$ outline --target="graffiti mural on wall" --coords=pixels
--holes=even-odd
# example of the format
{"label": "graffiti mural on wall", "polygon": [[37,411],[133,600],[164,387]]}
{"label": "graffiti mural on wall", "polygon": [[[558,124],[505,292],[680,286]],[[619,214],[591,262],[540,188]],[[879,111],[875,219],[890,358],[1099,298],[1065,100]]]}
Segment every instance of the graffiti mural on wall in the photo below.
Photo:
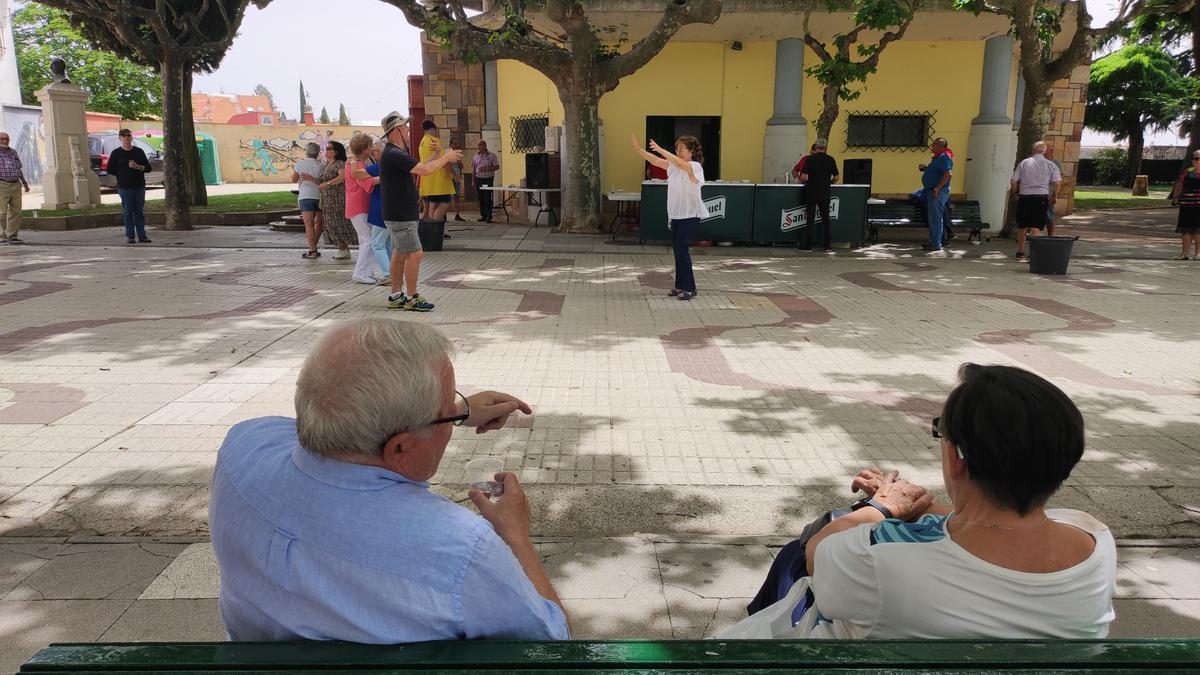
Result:
{"label": "graffiti mural on wall", "polygon": [[[336,140],[348,146],[350,138],[333,139],[334,131],[330,129],[324,131],[306,130],[298,134],[295,138],[275,137],[266,138],[240,139],[238,146],[242,182],[252,183],[258,181],[279,182],[279,175],[284,174],[289,176],[294,164],[305,157],[304,147],[312,141],[320,147],[319,157],[323,158],[323,153],[330,142]],[[369,134],[374,141],[376,134]],[[351,137],[359,135],[357,130]]]}
{"label": "graffiti mural on wall", "polygon": [[40,109],[31,109],[4,107],[3,118],[12,139],[12,147],[19,155],[22,163],[24,176],[31,185],[40,185],[45,172],[45,137]]}

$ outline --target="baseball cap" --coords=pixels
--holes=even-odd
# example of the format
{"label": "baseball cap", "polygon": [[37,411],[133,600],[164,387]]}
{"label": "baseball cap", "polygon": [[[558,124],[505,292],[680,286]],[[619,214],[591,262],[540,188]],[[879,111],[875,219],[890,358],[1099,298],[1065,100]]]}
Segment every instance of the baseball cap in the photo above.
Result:
{"label": "baseball cap", "polygon": [[408,123],[409,118],[401,114],[397,111],[392,111],[385,116],[381,121],[381,125],[383,129],[383,135],[385,136],[392,130],[397,127],[402,126]]}

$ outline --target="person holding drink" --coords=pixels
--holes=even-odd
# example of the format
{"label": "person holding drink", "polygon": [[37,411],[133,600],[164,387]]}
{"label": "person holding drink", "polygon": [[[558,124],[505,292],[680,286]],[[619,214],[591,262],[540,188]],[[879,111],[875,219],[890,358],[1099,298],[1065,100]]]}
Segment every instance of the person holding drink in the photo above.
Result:
{"label": "person holding drink", "polygon": [[636,137],[631,135],[632,144],[635,151],[652,165],[667,170],[667,205],[668,225],[671,230],[675,260],[675,277],[674,288],[668,294],[681,300],[690,300],[696,296],[697,291],[689,248],[701,221],[708,214],[700,192],[704,182],[702,146],[694,136],[680,136],[675,143],[675,154],[661,147],[653,140],[649,140],[649,146],[656,155],[644,150]]}

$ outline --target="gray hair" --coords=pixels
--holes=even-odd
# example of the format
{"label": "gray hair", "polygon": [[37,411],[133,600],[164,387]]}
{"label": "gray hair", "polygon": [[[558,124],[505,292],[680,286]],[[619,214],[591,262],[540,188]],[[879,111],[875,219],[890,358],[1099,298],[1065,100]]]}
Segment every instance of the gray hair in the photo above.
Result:
{"label": "gray hair", "polygon": [[317,143],[313,142],[308,142],[305,147],[305,153],[308,158],[316,158],[320,153],[320,147]]}
{"label": "gray hair", "polygon": [[944,147],[948,147],[948,142],[946,138],[942,137],[936,137],[933,141],[934,144]]}
{"label": "gray hair", "polygon": [[386,441],[399,432],[422,430],[436,417],[442,401],[442,368],[448,365],[453,346],[442,333],[424,324],[384,319],[360,319],[334,328],[319,341],[304,362],[296,385],[295,402],[297,431],[300,445],[314,454],[335,458],[353,455],[379,457]]}
{"label": "gray hair", "polygon": [[814,146],[820,148],[828,148],[828,143],[827,139],[823,138],[819,138],[815,140]]}
{"label": "gray hair", "polygon": [[1043,141],[1039,141],[1034,143],[1032,150],[1033,154],[1044,154],[1048,148],[1047,143]]}
{"label": "gray hair", "polygon": [[386,138],[379,138],[373,141],[372,148],[373,151],[380,151],[386,146],[387,142]]}

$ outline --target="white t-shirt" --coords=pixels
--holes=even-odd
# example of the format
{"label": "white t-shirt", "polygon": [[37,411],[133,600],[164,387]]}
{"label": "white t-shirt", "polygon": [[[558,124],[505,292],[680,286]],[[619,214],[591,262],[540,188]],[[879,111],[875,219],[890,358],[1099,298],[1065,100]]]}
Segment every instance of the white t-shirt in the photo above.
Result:
{"label": "white t-shirt", "polygon": [[1050,191],[1049,186],[1051,182],[1061,182],[1061,173],[1057,165],[1042,155],[1033,155],[1021,161],[1017,166],[1012,177],[1013,181],[1019,182],[1019,195],[1048,195]]}
{"label": "white t-shirt", "polygon": [[672,163],[667,166],[667,214],[669,220],[680,220],[690,218],[706,218],[708,214],[701,195],[701,187],[704,182],[703,168],[699,162],[689,162],[697,182],[693,183],[687,173]]}
{"label": "white t-shirt", "polygon": [[[319,179],[321,173],[325,164],[313,158],[306,158],[296,163],[294,170],[298,173],[305,173],[310,175]],[[298,199],[320,199],[320,189],[317,183],[308,180],[304,180],[299,183],[299,190]]]}
{"label": "white t-shirt", "polygon": [[946,532],[947,516],[928,515],[913,523],[891,520],[858,527],[829,536],[818,544],[812,586],[819,621],[808,637],[818,639],[1104,638],[1115,615],[1111,602],[1115,589],[1116,561],[1115,541],[1107,527],[1086,513],[1063,509],[1047,510],[1048,517],[1086,531],[1097,540],[1091,557],[1067,569],[1050,573],[1031,573],[1009,570],[979,559],[959,546]]}

